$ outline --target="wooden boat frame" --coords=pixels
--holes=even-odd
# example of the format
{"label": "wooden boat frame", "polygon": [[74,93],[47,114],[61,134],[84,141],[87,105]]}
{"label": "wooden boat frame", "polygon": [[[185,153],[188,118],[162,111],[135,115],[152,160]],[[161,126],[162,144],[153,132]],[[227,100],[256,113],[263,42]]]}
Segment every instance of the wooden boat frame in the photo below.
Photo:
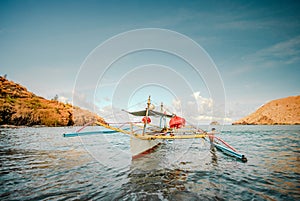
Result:
{"label": "wooden boat frame", "polygon": [[148,116],[155,115],[162,116],[161,120],[166,117],[170,118],[174,115],[168,115],[164,113],[161,104],[161,112],[157,112],[150,109],[151,99],[150,101],[150,95],[147,102],[147,108],[143,111],[134,112],[130,112],[122,110],[128,113],[137,116],[141,116],[145,115],[147,121],[141,122],[128,122],[123,124],[129,125],[129,127],[123,129],[120,127],[115,127],[103,122],[94,122],[98,125],[109,130],[101,131],[97,131],[81,132],[82,128],[74,133],[67,133],[62,136],[67,137],[72,137],[93,134],[100,134],[119,133],[128,134],[131,138],[131,144],[132,158],[134,159],[139,157],[154,150],[163,140],[173,140],[202,138],[206,139],[207,136],[210,140],[210,143],[219,150],[228,155],[237,158],[243,162],[247,162],[247,158],[242,154],[219,137],[215,136],[216,132],[207,132],[201,129],[198,129],[192,126],[186,126],[182,128],[167,128],[166,125],[162,128],[162,127],[150,124],[147,122]]}

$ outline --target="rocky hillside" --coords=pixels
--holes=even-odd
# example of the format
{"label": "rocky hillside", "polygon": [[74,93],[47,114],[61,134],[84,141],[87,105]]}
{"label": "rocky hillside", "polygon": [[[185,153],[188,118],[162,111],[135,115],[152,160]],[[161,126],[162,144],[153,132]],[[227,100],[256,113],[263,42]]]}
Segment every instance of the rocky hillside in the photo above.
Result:
{"label": "rocky hillside", "polygon": [[51,126],[70,126],[75,125],[80,126],[92,121],[98,121],[105,122],[102,118],[93,113],[71,105],[62,103],[56,100],[48,100],[38,96],[28,91],[25,87],[13,82],[8,80],[5,78],[0,76],[0,125],[30,126],[38,125]]}
{"label": "rocky hillside", "polygon": [[260,107],[258,110],[251,114],[233,123],[233,125],[238,124],[249,125],[247,124],[254,125],[295,125],[299,125],[300,123],[300,96],[293,96],[285,98],[284,98],[271,101]]}

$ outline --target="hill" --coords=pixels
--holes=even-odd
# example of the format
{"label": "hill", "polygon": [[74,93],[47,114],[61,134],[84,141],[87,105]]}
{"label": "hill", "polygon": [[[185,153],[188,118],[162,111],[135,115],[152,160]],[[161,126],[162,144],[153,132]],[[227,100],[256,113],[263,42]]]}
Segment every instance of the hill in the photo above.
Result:
{"label": "hill", "polygon": [[271,101],[262,106],[253,113],[233,123],[233,125],[239,124],[246,125],[299,125],[300,123],[300,96],[290,96],[292,97],[283,98]]}
{"label": "hill", "polygon": [[92,121],[96,121],[105,122],[104,119],[91,112],[69,104],[65,104],[60,102],[56,100],[48,100],[42,97],[37,96],[31,92],[30,92],[23,86],[0,76],[0,125],[30,126],[38,125],[49,126],[73,126],[71,125],[79,126],[83,125]]}

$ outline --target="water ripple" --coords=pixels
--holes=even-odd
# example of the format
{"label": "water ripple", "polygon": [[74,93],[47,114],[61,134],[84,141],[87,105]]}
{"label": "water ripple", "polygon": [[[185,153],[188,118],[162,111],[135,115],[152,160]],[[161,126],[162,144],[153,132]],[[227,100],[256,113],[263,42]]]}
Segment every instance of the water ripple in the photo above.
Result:
{"label": "water ripple", "polygon": [[[82,143],[81,138],[62,138],[61,133],[75,130],[72,128],[44,128],[4,129],[0,130],[0,196],[2,200],[300,200],[300,165],[299,161],[300,153],[299,137],[300,133],[300,126],[224,126],[225,131],[221,137],[246,154],[248,158],[248,163],[242,163],[217,151],[212,149],[201,141],[174,143],[163,144],[156,152],[133,161],[122,160],[122,164],[116,166],[121,161],[111,161],[111,165],[97,161],[86,151],[87,145]],[[91,143],[92,149],[99,150],[99,154],[108,154],[114,156],[114,147],[99,147],[97,143]],[[106,138],[111,142],[117,140],[114,146],[119,146],[120,151],[128,149],[117,135],[111,135]],[[184,153],[180,157],[176,157],[179,152],[184,149]],[[184,148],[189,145],[189,149]]]}

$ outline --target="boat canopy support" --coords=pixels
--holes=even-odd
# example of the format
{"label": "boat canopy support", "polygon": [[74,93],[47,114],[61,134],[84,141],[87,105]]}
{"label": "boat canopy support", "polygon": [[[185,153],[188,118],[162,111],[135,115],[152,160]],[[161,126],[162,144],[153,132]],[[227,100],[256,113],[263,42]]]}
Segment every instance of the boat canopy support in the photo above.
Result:
{"label": "boat canopy support", "polygon": [[[166,114],[161,112],[150,110],[148,112],[148,116],[153,116],[157,117],[160,116],[164,116],[170,118],[174,115]],[[132,115],[137,116],[146,116],[146,111],[148,110],[144,110],[132,112],[127,111],[123,109],[122,111],[124,111]]]}

